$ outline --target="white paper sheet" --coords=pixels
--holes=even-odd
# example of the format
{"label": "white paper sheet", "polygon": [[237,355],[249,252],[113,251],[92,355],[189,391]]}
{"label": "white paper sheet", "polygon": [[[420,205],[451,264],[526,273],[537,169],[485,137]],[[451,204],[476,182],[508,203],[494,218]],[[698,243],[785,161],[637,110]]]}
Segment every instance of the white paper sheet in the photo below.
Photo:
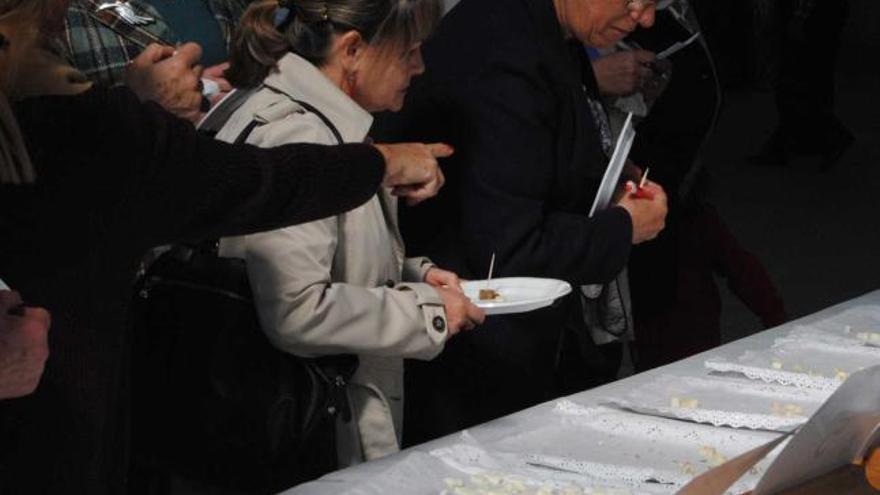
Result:
{"label": "white paper sheet", "polygon": [[608,208],[616,190],[636,134],[632,122],[633,114],[629,113],[616,142],[615,148],[604,175],[590,212],[590,218],[597,212]]}
{"label": "white paper sheet", "polygon": [[791,488],[853,462],[863,453],[866,441],[873,436],[880,422],[880,365],[852,374],[811,419],[807,424],[803,426],[771,464],[756,487],[753,495],[767,495]]}
{"label": "white paper sheet", "polygon": [[701,33],[697,32],[689,38],[683,42],[677,42],[672,45],[668,48],[664,50],[657,54],[656,59],[665,59],[671,56],[690,45],[700,37]]}

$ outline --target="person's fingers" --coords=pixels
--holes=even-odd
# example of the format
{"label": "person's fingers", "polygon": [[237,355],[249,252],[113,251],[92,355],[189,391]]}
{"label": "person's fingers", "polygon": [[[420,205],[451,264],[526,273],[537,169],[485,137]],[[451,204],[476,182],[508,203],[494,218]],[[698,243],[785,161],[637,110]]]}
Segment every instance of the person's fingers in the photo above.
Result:
{"label": "person's fingers", "polygon": [[656,58],[656,54],[652,52],[645,50],[635,50],[632,52],[636,61],[640,63],[640,64],[644,64],[653,62]]}
{"label": "person's fingers", "polygon": [[391,189],[391,194],[400,197],[404,197],[412,190],[416,188],[413,186],[396,186]]}
{"label": "person's fingers", "polygon": [[187,90],[182,101],[184,102],[185,108],[188,111],[200,111],[202,106],[203,96],[196,88]]}
{"label": "person's fingers", "polygon": [[395,188],[392,193],[406,198],[408,204],[412,206],[437,195],[440,189],[443,185],[444,179],[438,168],[436,174],[428,181],[422,184]]}
{"label": "person's fingers", "polygon": [[434,279],[442,286],[460,293],[462,293],[461,282],[457,274],[444,270],[433,268],[434,275]]}
{"label": "person's fingers", "polygon": [[139,55],[139,56],[132,60],[132,64],[139,65],[155,64],[173,55],[175,51],[174,47],[166,45],[161,45],[156,43],[152,43],[145,48]]}
{"label": "person's fingers", "polygon": [[636,76],[637,78],[637,82],[639,87],[645,87],[649,83],[654,80],[654,74],[652,70],[648,67],[644,66],[639,66]]}
{"label": "person's fingers", "polygon": [[437,170],[437,174],[434,180],[436,184],[436,190],[434,194],[435,196],[444,186],[446,181],[445,176],[440,168],[438,166]]}
{"label": "person's fingers", "polygon": [[442,158],[451,156],[454,152],[454,148],[448,144],[442,143],[434,143],[430,144],[426,144],[431,154],[436,158]]}
{"label": "person's fingers", "polygon": [[440,185],[436,178],[420,187],[417,187],[404,194],[407,202],[410,206],[414,206],[422,202],[435,196],[439,191]]}
{"label": "person's fingers", "polygon": [[220,64],[219,64],[206,68],[204,72],[205,77],[208,77],[218,79],[222,79],[226,70],[230,67],[230,62],[225,62]]}
{"label": "person's fingers", "polygon": [[204,67],[201,65],[197,64],[191,68],[191,72],[194,77],[198,80],[197,84],[201,84],[201,79],[204,71]]}
{"label": "person's fingers", "polygon": [[469,301],[468,301],[466,305],[466,311],[467,319],[477,324],[482,324],[485,320],[486,315],[484,311]]}
{"label": "person's fingers", "polygon": [[412,190],[404,195],[407,205],[411,206],[415,206],[428,199],[434,195],[429,193],[427,188],[418,188]]}
{"label": "person's fingers", "polygon": [[25,307],[23,315],[26,318],[34,320],[40,323],[47,329],[51,326],[51,315],[46,309],[37,307]]}
{"label": "person's fingers", "polygon": [[189,67],[194,66],[200,59],[202,55],[202,49],[199,44],[192,42],[188,42],[177,48],[175,56],[181,60]]}
{"label": "person's fingers", "polygon": [[6,290],[2,290],[0,293],[0,309],[4,313],[11,309],[16,307],[22,304],[22,298],[18,292]]}

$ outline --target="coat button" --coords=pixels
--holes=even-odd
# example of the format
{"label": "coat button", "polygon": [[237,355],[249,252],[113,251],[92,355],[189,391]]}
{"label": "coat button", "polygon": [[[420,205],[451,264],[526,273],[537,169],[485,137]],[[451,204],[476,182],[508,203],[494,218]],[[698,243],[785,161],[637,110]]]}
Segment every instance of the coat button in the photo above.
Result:
{"label": "coat button", "polygon": [[388,288],[394,288],[396,284],[395,283],[394,281],[390,279],[385,282],[385,286]]}
{"label": "coat button", "polygon": [[443,332],[446,328],[446,324],[444,319],[439,316],[437,316],[433,318],[432,324],[434,329],[439,332]]}

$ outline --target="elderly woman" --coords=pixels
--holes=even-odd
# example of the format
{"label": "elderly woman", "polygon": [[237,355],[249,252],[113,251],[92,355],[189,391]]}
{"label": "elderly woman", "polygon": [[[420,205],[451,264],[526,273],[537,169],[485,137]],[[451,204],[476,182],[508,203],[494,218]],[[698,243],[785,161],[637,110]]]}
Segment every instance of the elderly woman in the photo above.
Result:
{"label": "elderly woman", "polygon": [[333,147],[298,144],[267,150],[225,144],[198,136],[192,126],[151,105],[144,105],[126,89],[92,90],[77,96],[48,96],[16,102],[11,111],[3,94],[15,94],[29,75],[28,57],[44,21],[53,20],[52,7],[63,13],[63,2],[40,0],[0,0],[0,113],[2,120],[0,171],[0,272],[5,282],[54,314],[49,357],[42,382],[32,396],[0,402],[0,489],[5,493],[124,493],[127,452],[129,335],[124,319],[132,282],[140,259],[150,247],[171,242],[244,234],[310,221],[346,211],[372,198],[382,182],[387,187],[418,185],[403,192],[422,198],[432,195],[440,184],[436,161],[424,145],[382,148],[357,143]]}
{"label": "elderly woman", "polygon": [[[482,321],[484,315],[461,292],[456,275],[437,268],[425,258],[404,258],[404,248],[397,226],[397,201],[391,190],[380,190],[367,204],[346,213],[299,226],[223,240],[220,253],[245,259],[262,327],[276,347],[297,355],[358,354],[361,363],[348,388],[354,420],[339,429],[339,461],[344,465],[373,459],[398,451],[403,424],[403,358],[432,359],[440,353],[449,337]],[[438,21],[442,10],[438,0],[299,0],[282,9],[275,0],[253,3],[243,18],[227,77],[237,86],[258,87],[255,93],[233,116],[217,137],[230,142],[242,140],[263,147],[295,142],[336,143],[364,141],[372,124],[371,112],[400,109],[412,78],[424,71],[419,47]],[[452,152],[444,145],[434,145],[445,156]]]}
{"label": "elderly woman", "polygon": [[[412,86],[403,114],[386,122],[382,130],[397,137],[423,136],[455,145],[456,153],[444,170],[448,180],[446,192],[420,209],[402,212],[403,232],[414,253],[428,255],[468,278],[485,276],[494,252],[496,276],[534,276],[564,279],[574,286],[609,283],[625,268],[631,245],[654,238],[664,226],[666,196],[657,184],[649,184],[655,199],[643,201],[625,193],[616,205],[591,217],[589,212],[611,152],[611,133],[584,45],[603,47],[613,45],[638,27],[653,24],[654,2],[638,0],[464,0],[451,10],[424,49],[427,73]],[[598,376],[589,367],[605,363],[613,375],[620,358],[620,347],[606,352],[591,343],[577,294],[552,308],[515,316],[490,319],[481,330],[452,340],[440,359],[427,363],[412,362],[407,368],[407,441],[421,441],[524,408],[553,396],[559,380],[570,378],[555,372],[561,361],[581,380]],[[566,322],[575,328],[564,340]]]}

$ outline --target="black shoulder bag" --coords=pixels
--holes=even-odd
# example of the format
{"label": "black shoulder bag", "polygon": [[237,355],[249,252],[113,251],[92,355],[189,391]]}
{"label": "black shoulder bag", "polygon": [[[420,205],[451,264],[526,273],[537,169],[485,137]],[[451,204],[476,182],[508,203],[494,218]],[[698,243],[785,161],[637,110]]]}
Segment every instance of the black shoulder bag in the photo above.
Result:
{"label": "black shoulder bag", "polygon": [[[157,477],[179,476],[210,485],[258,493],[276,492],[336,469],[335,421],[352,419],[344,388],[359,364],[355,355],[345,355],[306,359],[282,352],[271,345],[259,325],[243,259],[218,257],[218,241],[187,246],[175,245],[150,265],[137,284],[132,316],[134,328],[132,435],[135,472],[155,483]],[[324,119],[341,143],[342,138],[326,117],[306,103],[296,102]],[[258,124],[255,120],[235,141],[243,143]]]}

